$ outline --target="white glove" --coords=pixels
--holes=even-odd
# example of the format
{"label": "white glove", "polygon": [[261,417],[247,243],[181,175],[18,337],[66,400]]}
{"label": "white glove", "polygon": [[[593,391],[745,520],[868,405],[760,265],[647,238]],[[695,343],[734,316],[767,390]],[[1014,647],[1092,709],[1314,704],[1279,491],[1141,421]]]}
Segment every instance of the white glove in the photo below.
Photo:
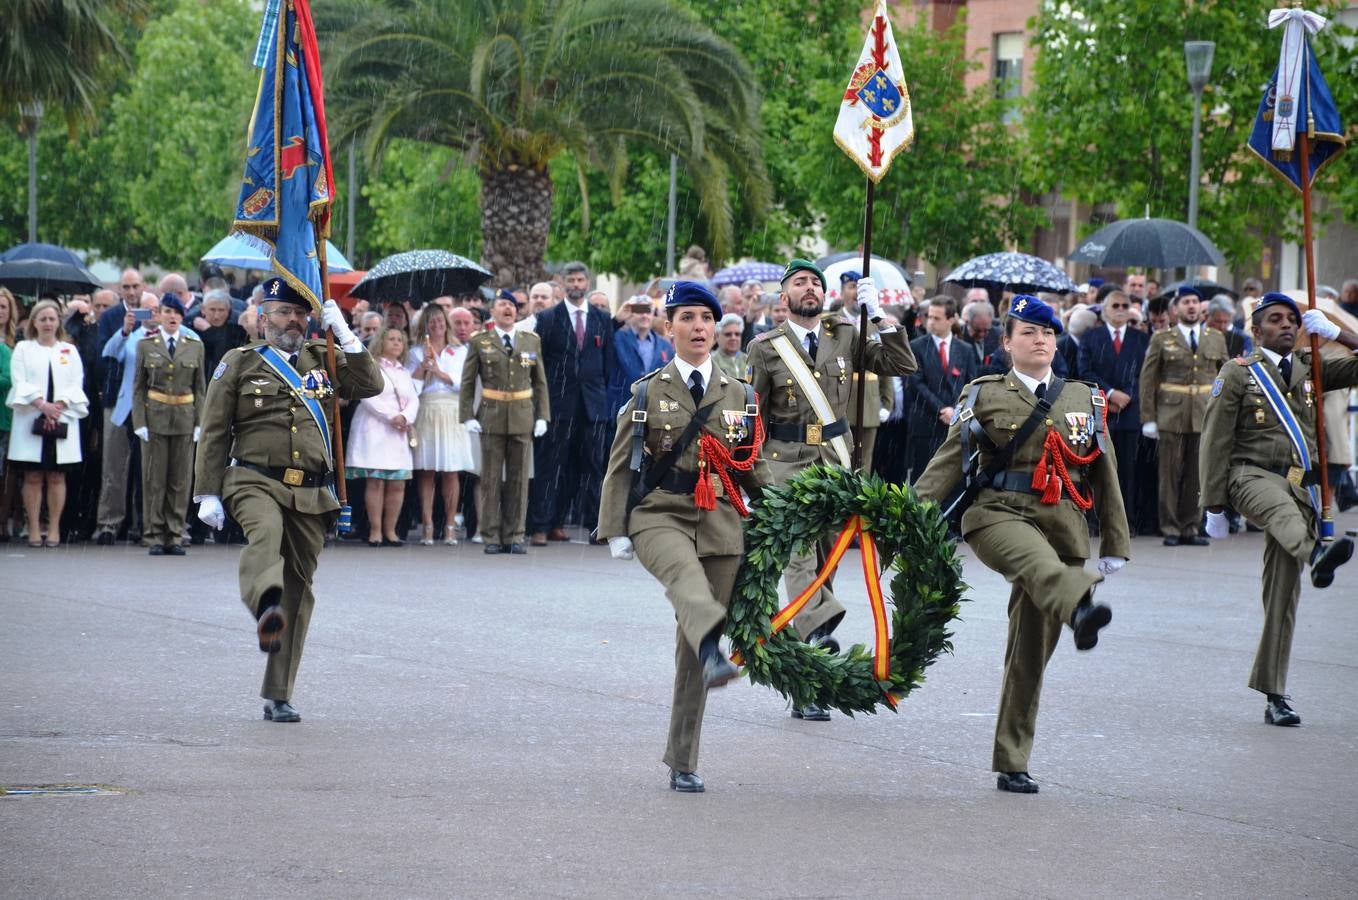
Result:
{"label": "white glove", "polygon": [[880,417],[880,421],[884,422],[888,419],[890,415],[890,411],[885,407],[880,407],[879,410]]}
{"label": "white glove", "polygon": [[1205,530],[1208,537],[1218,540],[1225,539],[1229,536],[1229,521],[1226,513],[1215,513],[1208,511],[1206,515],[1206,521]]}
{"label": "white glove", "polygon": [[1158,427],[1156,422],[1152,421],[1149,421],[1142,424],[1142,435],[1150,439],[1158,440]]}
{"label": "white glove", "polygon": [[537,419],[534,424],[533,433],[534,438],[542,437],[546,433],[548,424],[546,420],[542,419]]}
{"label": "white glove", "polygon": [[619,536],[608,539],[611,557],[618,560],[630,560],[634,558],[634,551],[633,544],[629,537],[625,536]]}
{"label": "white glove", "polygon": [[1115,573],[1125,566],[1127,559],[1114,556],[1103,556],[1098,560],[1097,569],[1100,574],[1107,576]]}
{"label": "white glove", "polygon": [[860,307],[867,310],[869,320],[876,320],[882,316],[877,289],[875,283],[871,277],[865,277],[858,280],[856,298]]}
{"label": "white glove", "polygon": [[199,441],[201,434],[201,426],[195,426],[192,433],[192,439],[195,444]]}
{"label": "white glove", "polygon": [[1308,309],[1302,315],[1302,325],[1307,332],[1316,336],[1323,340],[1335,340],[1339,335],[1341,331],[1340,327],[1333,323],[1320,309]]}
{"label": "white glove", "polygon": [[338,304],[333,300],[326,300],[322,310],[322,322],[334,335],[337,342],[346,353],[355,353],[362,349],[362,344],[349,327]]}
{"label": "white glove", "polygon": [[147,427],[143,426],[134,430],[134,434],[142,441],[145,442],[149,441],[149,431]]}
{"label": "white glove", "polygon": [[478,434],[482,434],[482,427],[477,419],[470,419],[465,424],[466,429],[469,433]]}
{"label": "white glove", "polygon": [[225,512],[219,497],[215,495],[205,495],[198,499],[199,504],[198,519],[216,530],[222,530],[225,520]]}

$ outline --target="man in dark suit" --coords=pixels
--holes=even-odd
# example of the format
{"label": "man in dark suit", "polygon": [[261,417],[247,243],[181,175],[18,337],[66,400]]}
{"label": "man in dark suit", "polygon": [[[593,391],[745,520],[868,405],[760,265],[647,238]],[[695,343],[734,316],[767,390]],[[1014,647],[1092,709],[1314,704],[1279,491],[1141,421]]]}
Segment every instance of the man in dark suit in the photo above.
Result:
{"label": "man in dark suit", "polygon": [[979,363],[977,375],[1004,373],[1010,365],[1001,345],[1002,329],[995,321],[994,308],[984,288],[972,288],[966,295],[961,311],[963,330],[961,336],[970,346]]}
{"label": "man in dark suit", "polygon": [[1234,300],[1228,294],[1218,294],[1208,303],[1206,321],[1208,326],[1221,332],[1226,340],[1228,355],[1232,358],[1240,358],[1252,352],[1252,343],[1243,331],[1233,325],[1236,310]]}
{"label": "man in dark suit", "polygon": [[904,393],[908,406],[908,454],[912,481],[921,475],[934,454],[946,439],[956,403],[964,386],[979,375],[980,362],[971,346],[953,336],[958,314],[956,301],[949,297],[938,297],[929,302],[925,319],[926,333],[911,342],[911,349],[920,366],[906,381]]}
{"label": "man in dark suit", "polygon": [[1078,356],[1078,370],[1082,379],[1093,383],[1103,390],[1107,398],[1108,433],[1112,441],[1117,463],[1119,484],[1130,521],[1136,521],[1135,500],[1136,453],[1141,431],[1139,408],[1139,377],[1149,343],[1148,334],[1129,326],[1131,301],[1126,293],[1115,285],[1105,285],[1099,290],[1104,324],[1090,329],[1081,339]]}
{"label": "man in dark suit", "polygon": [[1053,372],[1065,380],[1080,380],[1078,357],[1081,337],[1092,327],[1098,324],[1098,316],[1087,307],[1082,306],[1072,311],[1066,325],[1065,333],[1056,342],[1057,353],[1053,359]]}
{"label": "man in dark suit", "polygon": [[571,261],[563,269],[566,299],[538,315],[535,330],[541,340],[552,417],[546,434],[535,441],[535,460],[528,521],[533,546],[544,546],[548,540],[570,540],[563,527],[570,502],[577,498],[584,526],[591,531],[596,523],[604,462],[616,412],[608,398],[608,369],[615,329],[609,315],[586,301],[591,276],[585,264]]}
{"label": "man in dark suit", "polygon": [[608,381],[608,406],[616,412],[632,398],[631,387],[634,382],[649,372],[657,371],[674,358],[674,347],[669,341],[653,331],[652,324],[654,313],[653,301],[645,295],[636,295],[623,304],[628,314],[625,323],[615,331],[609,360]]}

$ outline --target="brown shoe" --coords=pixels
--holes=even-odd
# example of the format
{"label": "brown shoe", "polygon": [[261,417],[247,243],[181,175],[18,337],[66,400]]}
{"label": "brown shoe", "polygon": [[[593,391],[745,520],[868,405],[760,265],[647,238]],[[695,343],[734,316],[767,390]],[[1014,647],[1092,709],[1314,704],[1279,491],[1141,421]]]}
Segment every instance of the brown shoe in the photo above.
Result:
{"label": "brown shoe", "polygon": [[546,533],[542,532],[536,532],[531,535],[530,542],[532,546],[540,547],[547,546],[548,540]]}
{"label": "brown shoe", "polygon": [[563,528],[558,527],[552,529],[547,535],[547,539],[551,541],[563,542],[571,540],[569,536]]}

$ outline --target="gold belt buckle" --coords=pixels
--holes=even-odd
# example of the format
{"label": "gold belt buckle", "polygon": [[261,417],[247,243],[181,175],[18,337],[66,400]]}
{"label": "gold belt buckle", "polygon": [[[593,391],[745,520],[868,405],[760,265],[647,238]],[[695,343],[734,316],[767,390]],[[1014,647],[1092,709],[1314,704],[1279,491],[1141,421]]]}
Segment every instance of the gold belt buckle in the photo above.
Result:
{"label": "gold belt buckle", "polygon": [[304,474],[303,470],[292,468],[286,468],[282,479],[284,483],[290,486],[302,486],[304,479]]}
{"label": "gold belt buckle", "polygon": [[1305,470],[1298,466],[1292,466],[1288,468],[1287,478],[1288,482],[1299,488],[1303,486],[1303,482]]}
{"label": "gold belt buckle", "polygon": [[823,425],[818,424],[808,424],[806,427],[806,438],[805,443],[809,445],[820,445],[823,441]]}

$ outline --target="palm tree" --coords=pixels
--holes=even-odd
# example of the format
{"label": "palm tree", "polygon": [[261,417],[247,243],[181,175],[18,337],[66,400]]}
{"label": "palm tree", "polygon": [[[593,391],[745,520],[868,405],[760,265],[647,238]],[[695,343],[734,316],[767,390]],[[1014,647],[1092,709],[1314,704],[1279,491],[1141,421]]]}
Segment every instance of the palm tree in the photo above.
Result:
{"label": "palm tree", "polygon": [[140,17],[144,11],[142,0],[10,0],[9,7],[0,21],[0,118],[18,117],[21,133],[27,133],[29,152],[29,241],[36,241],[37,207],[37,133],[45,110],[54,108],[63,114],[72,133],[79,122],[94,120],[105,59],[111,57],[127,60],[113,23]]}
{"label": "palm tree", "polygon": [[585,174],[591,168],[606,172],[615,192],[622,188],[629,142],[641,142],[681,158],[694,184],[718,257],[730,243],[733,216],[730,201],[733,183],[746,209],[758,215],[768,206],[770,189],[762,158],[758,89],[751,71],[739,53],[673,0],[384,0],[348,0],[316,10],[318,32],[335,40],[327,65],[335,144],[362,136],[374,164],[391,138],[404,137],[451,147],[476,166],[480,174],[483,260],[501,285],[524,285],[541,276],[551,218],[553,188],[547,165],[568,150],[575,161],[585,203],[583,221],[589,227]]}

